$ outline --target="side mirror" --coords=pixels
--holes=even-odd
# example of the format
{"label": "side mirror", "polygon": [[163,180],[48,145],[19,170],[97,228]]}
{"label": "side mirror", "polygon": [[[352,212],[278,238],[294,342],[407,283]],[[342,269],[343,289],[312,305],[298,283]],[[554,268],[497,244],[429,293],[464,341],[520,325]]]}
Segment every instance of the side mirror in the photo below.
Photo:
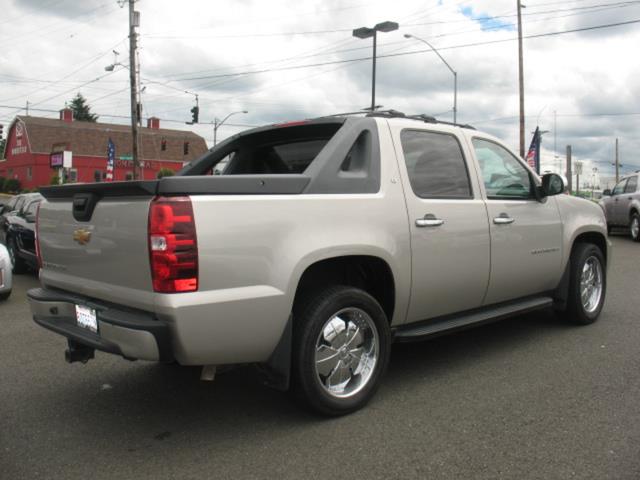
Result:
{"label": "side mirror", "polygon": [[557,195],[563,193],[565,189],[565,182],[563,178],[559,175],[554,173],[547,173],[542,176],[542,184],[541,188],[543,196],[548,196]]}
{"label": "side mirror", "polygon": [[605,189],[602,194],[604,195],[602,196],[611,196],[611,192],[612,193],[610,189]]}

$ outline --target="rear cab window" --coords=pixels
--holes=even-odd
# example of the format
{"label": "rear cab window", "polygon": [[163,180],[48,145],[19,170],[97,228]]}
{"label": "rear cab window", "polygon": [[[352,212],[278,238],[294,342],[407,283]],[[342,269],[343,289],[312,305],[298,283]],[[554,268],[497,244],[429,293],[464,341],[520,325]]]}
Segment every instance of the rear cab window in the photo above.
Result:
{"label": "rear cab window", "polygon": [[401,133],[401,142],[409,180],[413,191],[416,196],[427,199],[469,199],[473,197],[468,171],[460,143],[454,135],[447,133],[422,130],[405,129]]}

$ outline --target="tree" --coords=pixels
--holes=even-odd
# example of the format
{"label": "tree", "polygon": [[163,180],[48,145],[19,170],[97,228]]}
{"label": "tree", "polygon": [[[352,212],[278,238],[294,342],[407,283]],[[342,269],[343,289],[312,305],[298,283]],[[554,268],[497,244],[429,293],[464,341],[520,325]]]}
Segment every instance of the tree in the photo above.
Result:
{"label": "tree", "polygon": [[87,100],[83,97],[81,93],[77,93],[77,95],[71,100],[69,108],[73,111],[74,119],[78,121],[97,122],[98,116],[90,112],[91,107],[87,104]]}

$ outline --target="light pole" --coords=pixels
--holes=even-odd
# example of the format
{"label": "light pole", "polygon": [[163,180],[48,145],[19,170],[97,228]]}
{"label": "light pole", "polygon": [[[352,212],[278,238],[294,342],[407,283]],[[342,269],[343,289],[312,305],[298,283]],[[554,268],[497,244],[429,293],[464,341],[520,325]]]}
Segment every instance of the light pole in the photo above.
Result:
{"label": "light pole", "polygon": [[217,143],[217,132],[218,128],[224,124],[228,118],[232,116],[233,115],[242,113],[247,115],[248,111],[244,110],[242,111],[237,111],[230,113],[221,121],[220,121],[216,118],[214,118],[214,147]]}
{"label": "light pole", "polygon": [[521,9],[525,7],[521,2],[521,0],[517,0],[517,10],[518,32],[519,70],[519,136],[520,156],[524,159],[525,151],[525,143],[524,134],[525,128],[524,85],[523,62],[523,46],[522,41],[523,35],[522,30]]}
{"label": "light pole", "polygon": [[362,39],[373,37],[373,51],[372,74],[372,90],[371,111],[375,111],[375,90],[376,78],[377,32],[388,32],[396,30],[399,28],[398,22],[386,21],[376,24],[373,28],[365,27],[354,29],[352,33],[354,37]]}
{"label": "light pole", "polygon": [[405,34],[404,37],[407,38],[412,38],[426,44],[428,46],[433,50],[447,67],[452,73],[454,77],[454,92],[453,115],[453,124],[457,123],[457,73],[440,54],[435,47],[425,40],[421,38],[411,34]]}

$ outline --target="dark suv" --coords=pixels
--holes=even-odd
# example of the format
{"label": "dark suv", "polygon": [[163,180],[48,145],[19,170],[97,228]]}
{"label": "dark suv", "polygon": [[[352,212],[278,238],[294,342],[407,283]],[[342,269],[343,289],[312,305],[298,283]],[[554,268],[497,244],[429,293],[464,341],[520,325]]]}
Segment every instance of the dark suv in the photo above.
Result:
{"label": "dark suv", "polygon": [[600,202],[605,212],[608,231],[610,232],[612,228],[629,228],[633,241],[640,241],[640,192],[638,189],[639,178],[640,173],[637,172],[624,177],[617,183],[612,191],[606,190],[603,192],[604,196]]}
{"label": "dark suv", "polygon": [[37,269],[37,259],[35,247],[35,224],[37,208],[42,199],[41,194],[27,194],[23,202],[20,202],[21,206],[19,210],[14,211],[5,218],[5,242],[11,261],[13,273],[22,273],[30,269]]}

